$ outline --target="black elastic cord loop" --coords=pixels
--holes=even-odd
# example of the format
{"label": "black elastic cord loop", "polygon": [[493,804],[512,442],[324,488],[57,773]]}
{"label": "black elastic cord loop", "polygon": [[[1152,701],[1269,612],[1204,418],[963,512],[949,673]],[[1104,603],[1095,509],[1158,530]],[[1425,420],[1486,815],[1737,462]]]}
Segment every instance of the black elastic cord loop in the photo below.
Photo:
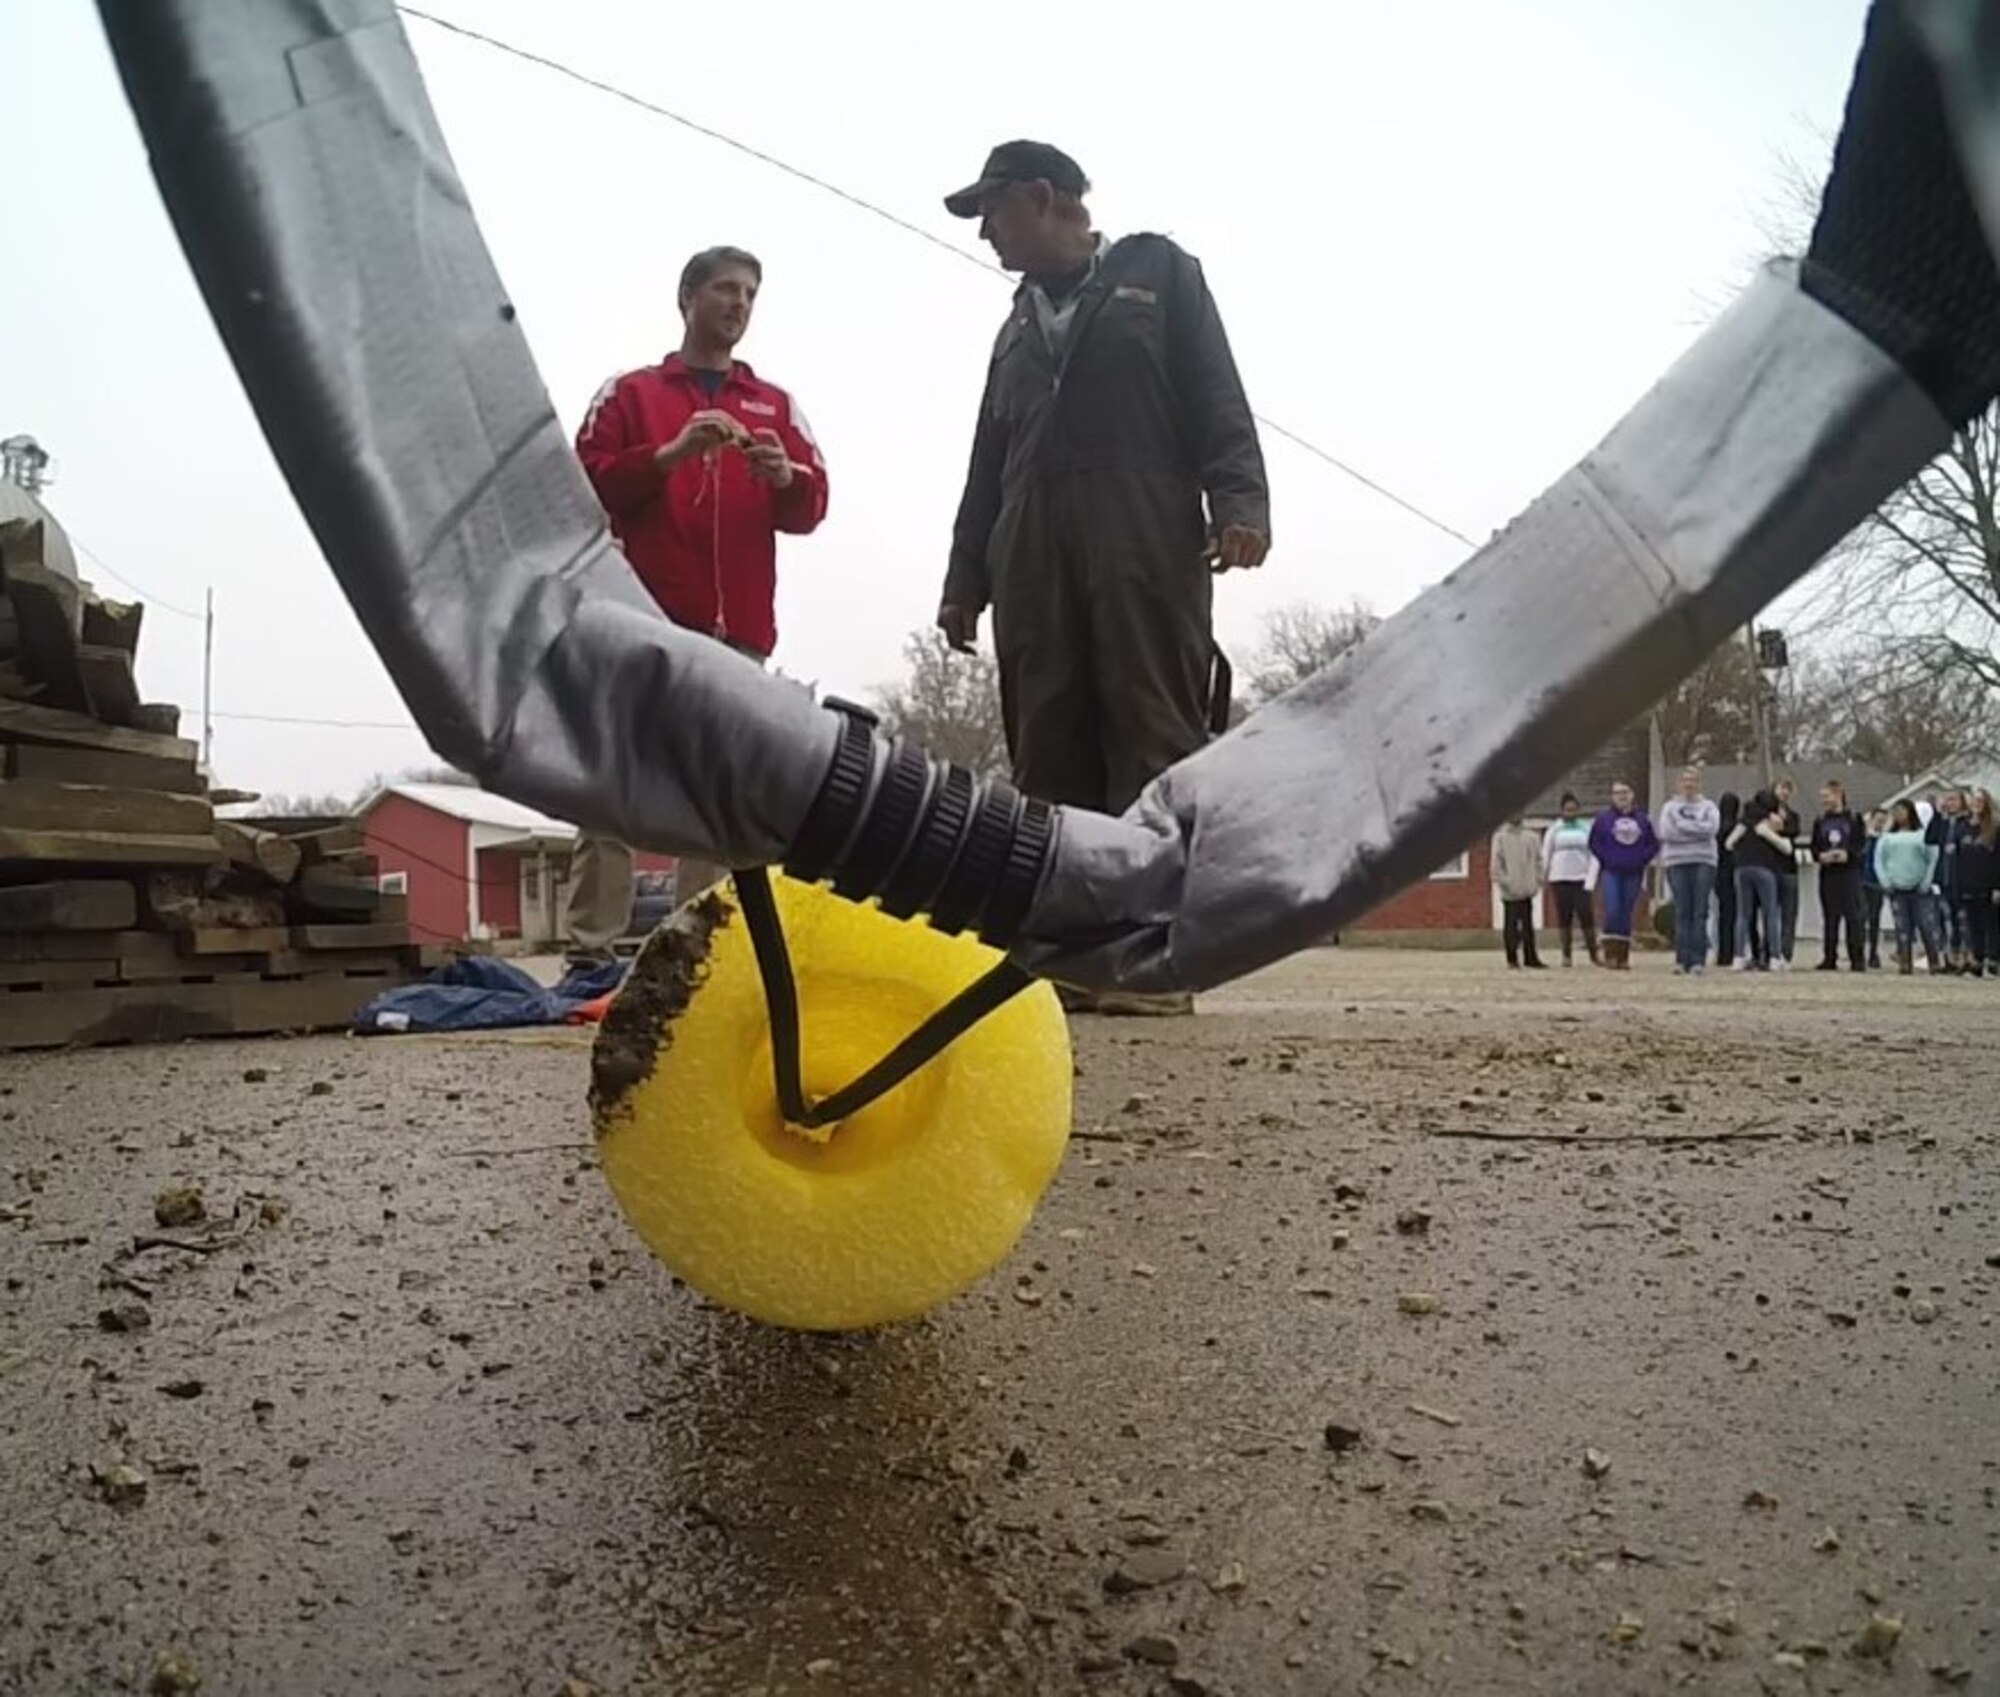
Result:
{"label": "black elastic cord loop", "polygon": [[754,867],[734,874],[737,897],[750,934],[770,1014],[774,1080],[780,1107],[788,1123],[812,1130],[844,1120],[895,1088],[983,1018],[1035,982],[1033,975],[1005,959],[926,1018],[913,1032],[866,1072],[816,1105],[808,1105],[802,1081],[800,1012],[795,978],[767,871]]}
{"label": "black elastic cord loop", "polygon": [[738,870],[732,880],[751,938],[764,990],[771,1024],[774,1076],[779,1105],[789,1123],[803,1123],[808,1112],[801,1073],[800,1014],[795,980],[767,871],[761,868]]}
{"label": "black elastic cord loop", "polygon": [[811,1129],[846,1119],[897,1086],[982,1019],[1036,981],[1033,976],[1009,960],[1004,959],[929,1016],[897,1047],[853,1082],[814,1106],[801,1123]]}

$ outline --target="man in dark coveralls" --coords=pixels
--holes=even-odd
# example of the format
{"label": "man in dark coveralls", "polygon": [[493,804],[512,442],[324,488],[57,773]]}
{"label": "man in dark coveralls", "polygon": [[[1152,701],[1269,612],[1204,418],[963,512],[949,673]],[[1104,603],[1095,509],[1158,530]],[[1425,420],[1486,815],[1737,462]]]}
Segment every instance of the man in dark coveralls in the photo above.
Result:
{"label": "man in dark coveralls", "polygon": [[[1048,144],[1016,140],[993,149],[978,180],[944,201],[953,216],[976,219],[1004,269],[1024,277],[992,353],[937,622],[953,648],[970,651],[982,610],[992,607],[1005,730],[1017,784],[1039,799],[1119,814],[1154,776],[1207,741],[1213,648],[1212,573],[1261,565],[1269,547],[1269,494],[1257,432],[1220,317],[1198,261],[1164,236],[1137,233],[1109,243],[1090,226],[1085,175],[1073,159]],[[1184,1011],[1187,998],[1120,1000],[1116,1011]]]}

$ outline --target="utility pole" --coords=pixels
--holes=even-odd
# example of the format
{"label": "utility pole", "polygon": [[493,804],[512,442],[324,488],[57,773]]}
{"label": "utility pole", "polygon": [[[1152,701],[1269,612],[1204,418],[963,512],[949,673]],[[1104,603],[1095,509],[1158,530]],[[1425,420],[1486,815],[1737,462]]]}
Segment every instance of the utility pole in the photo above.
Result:
{"label": "utility pole", "polygon": [[212,778],[212,671],[214,619],[213,585],[206,589],[205,601],[202,703],[202,766],[204,773]]}
{"label": "utility pole", "polygon": [[1768,716],[1765,697],[1765,682],[1756,626],[1753,619],[1746,627],[1746,641],[1748,646],[1753,691],[1752,706],[1753,731],[1756,739],[1762,788],[1769,790],[1774,780]]}

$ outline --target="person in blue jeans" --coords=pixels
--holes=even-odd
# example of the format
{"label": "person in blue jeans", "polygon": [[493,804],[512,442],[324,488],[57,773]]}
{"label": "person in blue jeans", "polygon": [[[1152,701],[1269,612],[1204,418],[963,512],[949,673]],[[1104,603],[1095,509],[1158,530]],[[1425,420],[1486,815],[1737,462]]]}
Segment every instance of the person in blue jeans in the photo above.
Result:
{"label": "person in blue jeans", "polygon": [[1957,878],[1967,937],[1967,975],[1976,978],[2000,978],[2000,909],[1996,909],[1996,889],[2000,889],[2000,817],[1991,791],[1982,787],[1973,793],[1967,812],[1968,831],[1960,845]]}
{"label": "person in blue jeans", "polygon": [[1736,970],[1784,970],[1779,882],[1780,866],[1796,860],[1793,840],[1784,832],[1785,807],[1771,790],[1760,790],[1747,802],[1727,844],[1735,856],[1737,898]]}
{"label": "person in blue jeans", "polygon": [[1613,784],[1611,805],[1598,814],[1591,827],[1589,846],[1601,869],[1600,884],[1604,904],[1602,946],[1603,963],[1614,970],[1629,970],[1634,915],[1647,869],[1659,852],[1659,840],[1651,818],[1636,806],[1634,793],[1630,785],[1622,781]]}
{"label": "person in blue jeans", "polygon": [[1877,808],[1868,814],[1865,822],[1867,835],[1861,851],[1863,901],[1869,969],[1881,970],[1880,947],[1885,896],[1876,866],[1874,851],[1874,843],[1888,828],[1889,814]]}
{"label": "person in blue jeans", "polygon": [[1866,971],[1867,955],[1862,888],[1862,861],[1866,853],[1867,827],[1849,805],[1845,787],[1839,780],[1828,780],[1820,793],[1822,811],[1811,831],[1810,851],[1819,869],[1819,885],[1824,932],[1821,971],[1837,971],[1840,938],[1845,928],[1850,971]]}
{"label": "person in blue jeans", "polygon": [[1715,963],[1718,969],[1727,969],[1732,963],[1736,953],[1737,913],[1734,842],[1736,829],[1741,813],[1741,800],[1734,791],[1725,791],[1719,799],[1718,853],[1715,883],[1716,904]]}
{"label": "person in blue jeans", "polygon": [[1913,803],[1904,799],[1893,804],[1889,829],[1878,838],[1874,849],[1877,874],[1895,919],[1899,975],[1913,974],[1915,941],[1922,936],[1930,973],[1935,975],[1941,971],[1943,950],[1937,906],[1932,894],[1938,871],[1939,847],[1929,839]]}
{"label": "person in blue jeans", "polygon": [[1925,833],[1927,843],[1938,851],[1933,877],[1933,903],[1944,956],[1944,972],[1956,974],[1963,970],[1966,956],[1966,931],[1959,877],[1959,852],[1971,828],[1968,799],[1964,791],[1954,788],[1937,795]]}
{"label": "person in blue jeans", "polygon": [[1720,809],[1701,793],[1699,771],[1689,766],[1679,775],[1678,793],[1665,802],[1658,818],[1659,863],[1665,872],[1674,904],[1676,973],[1703,974],[1708,956],[1708,917],[1719,855]]}

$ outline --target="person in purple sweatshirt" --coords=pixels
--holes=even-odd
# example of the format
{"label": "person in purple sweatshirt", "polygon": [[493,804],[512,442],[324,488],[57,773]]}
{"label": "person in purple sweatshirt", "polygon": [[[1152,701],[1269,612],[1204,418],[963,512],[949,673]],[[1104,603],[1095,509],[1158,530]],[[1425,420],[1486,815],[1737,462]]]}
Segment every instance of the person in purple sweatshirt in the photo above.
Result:
{"label": "person in purple sweatshirt", "polygon": [[1652,820],[1636,804],[1632,786],[1622,781],[1613,784],[1611,805],[1598,814],[1591,827],[1590,848],[1601,869],[1600,886],[1604,908],[1602,946],[1604,964],[1614,970],[1629,970],[1632,941],[1633,918],[1646,870],[1661,848]]}

